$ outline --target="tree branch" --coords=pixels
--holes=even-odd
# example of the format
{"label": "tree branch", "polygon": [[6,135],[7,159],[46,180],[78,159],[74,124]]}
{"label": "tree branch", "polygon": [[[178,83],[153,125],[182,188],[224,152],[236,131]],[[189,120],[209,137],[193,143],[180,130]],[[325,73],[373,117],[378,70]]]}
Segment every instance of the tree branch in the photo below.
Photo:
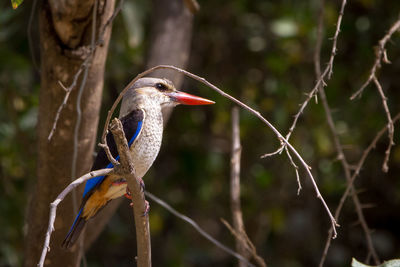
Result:
{"label": "tree branch", "polygon": [[[351,179],[351,170],[343,150],[335,125],[325,92],[322,85],[318,92],[324,109],[328,125],[331,131],[337,154],[338,154],[337,158],[339,159],[342,165],[348,185],[348,188],[351,188],[351,194],[356,210],[359,220],[365,233],[368,245],[369,250],[374,259],[378,260],[376,253],[371,240],[369,228],[367,224],[362,210],[360,201],[355,191],[354,185],[350,183]],[[321,74],[320,57],[323,35],[323,24],[324,6],[325,2],[322,0],[320,5],[318,18],[317,35],[316,47],[314,53],[314,65],[316,77],[320,77]],[[324,263],[331,241],[332,231],[330,230],[321,260],[319,266],[322,267]],[[335,213],[335,219],[339,220],[340,210],[337,209]]]}
{"label": "tree branch", "polygon": [[45,239],[40,259],[37,265],[39,267],[43,267],[46,257],[48,251],[50,251],[50,239],[51,235],[54,230],[54,224],[56,216],[57,207],[62,200],[75,188],[86,181],[90,179],[95,177],[107,175],[113,171],[113,169],[102,169],[100,170],[92,171],[80,177],[74,181],[69,184],[57,197],[50,205],[50,211],[48,227],[45,237]]}
{"label": "tree branch", "polygon": [[[231,172],[230,186],[231,198],[231,208],[233,224],[233,229],[224,219],[223,221],[234,236],[236,241],[236,248],[237,252],[247,258],[251,255],[256,260],[260,266],[266,267],[264,260],[259,256],[257,254],[256,249],[248,237],[244,226],[243,217],[241,209],[240,196],[240,169],[241,149],[240,138],[239,115],[239,108],[236,106],[232,108],[232,137]],[[245,262],[239,260],[239,267],[247,266]]]}
{"label": "tree branch", "polygon": [[399,19],[392,25],[387,33],[379,42],[379,43],[375,50],[376,54],[374,63],[370,71],[369,77],[365,83],[361,87],[358,91],[353,94],[350,98],[352,100],[361,95],[365,88],[373,81],[375,85],[382,100],[382,104],[387,118],[388,123],[387,123],[389,143],[387,148],[385,152],[385,156],[382,167],[383,172],[387,172],[389,168],[388,167],[388,163],[390,155],[391,149],[393,147],[394,143],[393,139],[394,135],[394,127],[393,122],[387,103],[387,99],[384,93],[381,85],[377,77],[376,71],[381,68],[382,62],[388,64],[392,63],[388,60],[385,46],[395,32],[400,30],[400,15]]}
{"label": "tree branch", "polygon": [[144,194],[141,188],[140,180],[136,175],[128,145],[123,129],[122,124],[118,118],[114,118],[110,126],[110,130],[114,137],[120,158],[120,164],[116,169],[116,173],[119,174],[127,180],[128,186],[131,192],[133,207],[133,212],[135,221],[137,245],[137,256],[138,254],[137,263],[139,267],[151,267],[151,254],[150,233],[148,215],[146,214],[147,210],[147,205]]}
{"label": "tree branch", "polygon": [[167,203],[147,191],[145,191],[145,195],[166,209],[174,215],[179,218],[191,225],[195,230],[212,243],[229,254],[242,261],[245,262],[248,266],[255,267],[254,265],[250,263],[247,259],[221,243],[206,232],[194,221],[190,218],[184,215],[173,208]]}

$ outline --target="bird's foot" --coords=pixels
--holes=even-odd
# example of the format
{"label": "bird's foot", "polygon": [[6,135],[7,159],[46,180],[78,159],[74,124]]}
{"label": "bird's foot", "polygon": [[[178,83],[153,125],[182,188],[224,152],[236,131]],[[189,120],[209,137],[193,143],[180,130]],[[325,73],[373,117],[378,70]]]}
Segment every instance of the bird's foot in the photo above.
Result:
{"label": "bird's foot", "polygon": [[142,178],[139,178],[140,188],[141,188],[141,192],[144,192],[145,188],[145,186],[144,182]]}
{"label": "bird's foot", "polygon": [[146,199],[145,201],[145,210],[142,216],[143,216],[143,217],[148,215],[150,210],[150,206],[148,201]]}
{"label": "bird's foot", "polygon": [[[147,216],[149,214],[150,208],[149,202],[146,200],[145,201],[145,210],[142,215],[142,217]],[[131,201],[130,206],[133,207],[133,202],[132,203]]]}
{"label": "bird's foot", "polygon": [[128,187],[126,187],[126,193],[124,195],[125,197],[131,200],[132,200],[132,195]]}

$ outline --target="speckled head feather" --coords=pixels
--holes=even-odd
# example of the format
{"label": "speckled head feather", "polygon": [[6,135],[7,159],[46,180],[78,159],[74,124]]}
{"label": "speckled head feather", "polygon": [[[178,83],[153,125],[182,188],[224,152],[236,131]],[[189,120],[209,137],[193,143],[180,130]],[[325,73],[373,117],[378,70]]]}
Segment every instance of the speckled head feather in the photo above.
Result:
{"label": "speckled head feather", "polygon": [[120,118],[130,113],[133,109],[138,108],[146,109],[146,107],[153,107],[157,106],[161,107],[170,106],[175,106],[177,103],[168,96],[163,93],[169,92],[173,92],[177,90],[174,85],[169,79],[165,79],[145,77],[138,80],[134,83],[132,87],[128,90],[124,96],[122,101],[120,113]]}

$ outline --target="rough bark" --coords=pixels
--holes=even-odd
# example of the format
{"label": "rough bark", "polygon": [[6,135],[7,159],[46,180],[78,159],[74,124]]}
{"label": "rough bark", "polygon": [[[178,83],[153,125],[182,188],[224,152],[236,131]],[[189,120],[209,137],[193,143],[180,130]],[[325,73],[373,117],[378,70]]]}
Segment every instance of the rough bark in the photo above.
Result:
{"label": "rough bark", "polygon": [[[94,1],[66,1],[43,1],[39,14],[40,48],[41,56],[41,86],[39,98],[38,142],[37,180],[31,198],[27,221],[27,228],[25,258],[25,266],[35,266],[39,260],[41,249],[40,245],[44,240],[49,213],[49,205],[71,180],[71,165],[73,150],[73,133],[77,116],[75,107],[78,88],[72,91],[66,107],[61,113],[57,128],[50,142],[47,138],[53,124],[56,111],[63,99],[65,92],[59,85],[58,80],[67,86],[72,83],[73,77],[79,68],[87,53],[90,43],[92,15]],[[96,137],[103,84],[104,69],[111,29],[109,26],[103,37],[104,43],[96,49],[92,63],[89,68],[87,81],[82,98],[82,120],[80,125],[78,151],[79,159],[77,163],[77,176],[89,170],[92,162],[92,153]],[[61,244],[73,220],[74,215],[71,198],[67,198],[60,206],[55,223],[55,228],[50,245],[51,249],[45,262],[45,266],[76,266],[79,256],[77,246],[71,251],[61,249]],[[114,7],[114,0],[98,0],[96,33],[98,34],[112,14]]]}
{"label": "rough bark", "polygon": [[[162,64],[169,64],[184,68],[186,67],[190,53],[190,46],[193,20],[193,16],[185,6],[181,0],[153,0],[152,18],[151,19],[152,23],[150,48],[148,53],[147,68]],[[121,200],[114,200],[102,210],[102,212],[94,219],[89,222],[89,225],[96,225],[96,227],[87,227],[85,242],[85,249],[88,249],[98,236],[121,202]],[[175,85],[178,89],[182,84],[183,80],[183,76],[177,72],[169,70],[158,70],[150,76],[157,77],[167,78],[174,82]],[[167,121],[170,111],[164,112],[164,121]]]}

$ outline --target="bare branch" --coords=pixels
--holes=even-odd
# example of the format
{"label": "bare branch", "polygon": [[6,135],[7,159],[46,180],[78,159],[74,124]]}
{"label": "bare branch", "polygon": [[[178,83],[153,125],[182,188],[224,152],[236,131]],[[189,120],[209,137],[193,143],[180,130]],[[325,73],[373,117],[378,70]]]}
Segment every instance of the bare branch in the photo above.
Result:
{"label": "bare branch", "polygon": [[94,177],[103,176],[111,173],[114,169],[102,169],[100,170],[92,171],[80,177],[74,181],[69,184],[57,197],[50,205],[50,211],[48,228],[46,234],[42,252],[39,262],[37,266],[43,267],[46,257],[48,251],[50,251],[50,239],[51,235],[54,230],[54,224],[56,216],[56,212],[58,204],[75,188],[86,181]]}
{"label": "bare branch", "polygon": [[385,96],[381,85],[376,77],[374,75],[373,80],[377,88],[382,100],[382,102],[388,122],[387,124],[389,141],[387,149],[385,152],[385,156],[383,164],[382,169],[384,172],[388,172],[389,166],[388,168],[388,163],[392,146],[394,145],[393,136],[394,138],[394,126],[390,112],[388,107],[387,100],[386,96]]}
{"label": "bare branch", "polygon": [[387,64],[391,63],[390,62],[387,57],[387,54],[385,46],[395,32],[400,30],[400,15],[398,20],[391,26],[389,30],[381,40],[375,50],[376,55],[375,57],[375,61],[370,71],[369,77],[366,82],[362,85],[360,89],[352,95],[350,99],[353,100],[357,97],[361,95],[365,88],[373,81],[375,85],[382,100],[382,102],[388,122],[387,126],[388,128],[388,135],[389,141],[387,149],[385,152],[385,157],[383,162],[382,169],[384,172],[388,172],[388,163],[392,146],[394,145],[393,139],[394,133],[394,127],[390,112],[387,103],[387,99],[384,93],[381,85],[378,80],[377,75],[377,71],[381,66],[382,61]]}
{"label": "bare branch", "polygon": [[352,100],[361,95],[364,90],[373,80],[376,75],[377,70],[381,67],[381,60],[385,63],[389,63],[391,62],[387,59],[386,48],[385,49],[386,44],[391,38],[394,33],[400,29],[400,16],[399,19],[392,25],[387,33],[379,42],[379,44],[376,50],[376,56],[375,61],[370,71],[370,74],[367,80],[361,87],[358,91],[353,94],[350,98]]}
{"label": "bare branch", "polygon": [[244,245],[246,249],[251,255],[257,263],[258,265],[262,267],[266,267],[267,266],[263,258],[258,255],[255,247],[253,243],[252,243],[244,229],[238,232],[238,230],[234,229],[227,221],[222,218],[221,219],[222,223],[223,223],[237,240],[241,240],[239,241]]}
{"label": "bare branch", "polygon": [[[241,154],[240,134],[239,121],[239,108],[235,106],[232,109],[232,140],[231,163],[230,192],[231,200],[231,208],[233,224],[236,233],[235,237],[236,243],[236,251],[240,254],[247,258],[248,258],[249,254],[246,248],[246,244],[241,236],[245,235],[245,230],[241,208],[240,197],[240,172],[241,164],[240,166]],[[244,267],[246,263],[239,260],[238,265],[240,267]]]}
{"label": "bare branch", "polygon": [[298,120],[300,116],[309,102],[317,93],[319,89],[327,86],[326,80],[330,80],[333,72],[333,67],[334,59],[336,55],[337,51],[337,42],[340,31],[341,24],[344,13],[344,9],[346,5],[347,1],[346,0],[342,0],[340,11],[338,17],[336,24],[336,30],[333,38],[332,39],[333,41],[330,58],[327,65],[322,73],[318,77],[317,81],[313,89],[307,94],[307,98],[302,104],[299,110],[295,116],[292,124],[285,139],[289,140],[291,135],[295,128]]}
{"label": "bare branch", "polygon": [[[352,195],[353,202],[356,208],[356,212],[361,223],[367,240],[369,251],[373,256],[374,254],[374,259],[378,260],[373,244],[371,240],[370,231],[365,219],[363,213],[359,199],[355,191],[354,187],[352,183],[350,183],[351,179],[351,170],[344,153],[342,144],[340,142],[339,136],[336,129],[330,107],[323,87],[319,89],[320,98],[325,111],[326,117],[329,127],[331,131],[336,150],[338,154],[338,158],[340,161],[344,170],[345,176],[348,183],[348,187],[352,192],[351,197]],[[321,1],[319,9],[316,48],[314,54],[314,64],[316,76],[319,77],[321,74],[320,57],[323,34],[324,1]],[[332,234],[332,230],[330,230],[327,240],[322,258],[321,258],[319,266],[322,267],[324,263],[330,245]],[[335,215],[335,219],[338,220],[340,213],[341,209],[337,209]]]}
{"label": "bare branch", "polygon": [[115,171],[127,179],[128,187],[131,191],[133,211],[135,221],[137,245],[137,265],[143,267],[151,267],[151,247],[150,236],[149,219],[147,214],[148,210],[144,193],[141,187],[141,178],[137,178],[128,144],[124,133],[122,124],[120,120],[116,118],[114,118],[110,126],[110,130],[114,137],[120,158],[120,165]]}
{"label": "bare branch", "polygon": [[238,259],[247,263],[248,266],[254,267],[256,267],[252,264],[245,258],[231,249],[221,243],[206,232],[194,221],[190,218],[184,215],[173,208],[167,203],[147,191],[145,191],[145,195],[166,209],[174,215],[179,218],[188,223],[199,233],[208,240],[219,248]]}
{"label": "bare branch", "polygon": [[[358,176],[363,166],[366,159],[371,151],[375,148],[378,141],[388,129],[385,127],[380,130],[370,144],[364,151],[357,165],[355,170],[352,175],[350,181],[348,181],[347,187],[344,193],[341,198],[338,206],[336,210],[335,214],[340,214],[346,199],[351,193],[352,188],[351,185],[353,185],[355,180]],[[365,226],[361,220],[360,221],[361,225],[366,233],[368,249],[369,249],[369,254],[373,255],[372,251],[375,251],[372,244],[372,240],[370,237],[370,230]],[[328,250],[330,246],[331,239],[328,237],[324,250],[323,255],[321,261],[325,259]],[[394,123],[400,120],[400,112],[393,119]],[[320,262],[320,267],[324,265]],[[330,237],[332,233],[330,231],[329,235]],[[378,260],[379,265],[379,259],[375,253]]]}

